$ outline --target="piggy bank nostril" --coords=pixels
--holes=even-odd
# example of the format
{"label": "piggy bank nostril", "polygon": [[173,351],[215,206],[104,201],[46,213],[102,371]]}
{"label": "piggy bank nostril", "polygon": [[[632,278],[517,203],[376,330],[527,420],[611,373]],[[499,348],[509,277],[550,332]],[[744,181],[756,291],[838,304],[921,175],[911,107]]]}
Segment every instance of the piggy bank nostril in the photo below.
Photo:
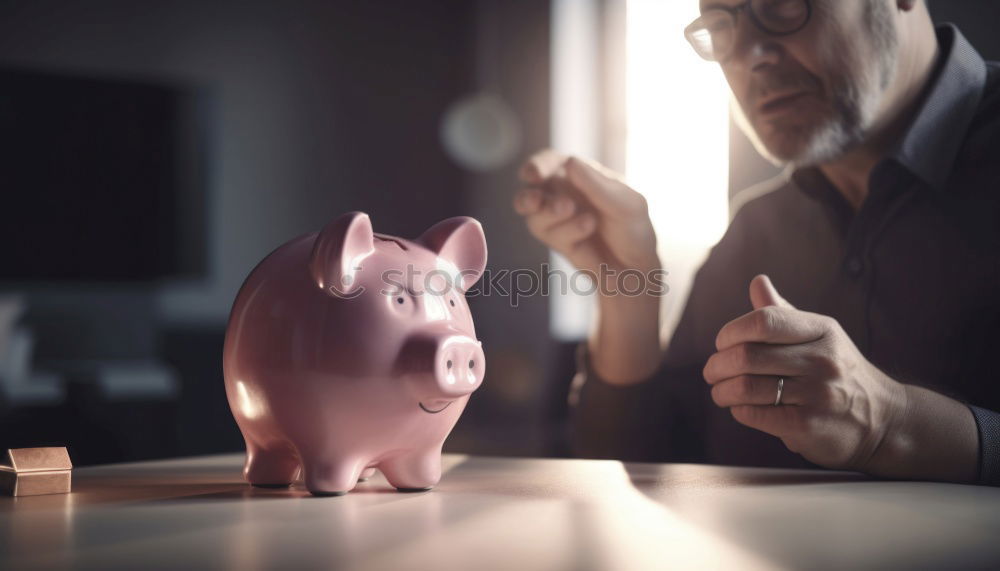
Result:
{"label": "piggy bank nostril", "polygon": [[474,368],[474,362],[475,361],[471,360],[469,362],[469,369]]}
{"label": "piggy bank nostril", "polygon": [[447,368],[450,369],[452,368],[453,364],[454,363],[450,360],[449,359],[446,363]]}

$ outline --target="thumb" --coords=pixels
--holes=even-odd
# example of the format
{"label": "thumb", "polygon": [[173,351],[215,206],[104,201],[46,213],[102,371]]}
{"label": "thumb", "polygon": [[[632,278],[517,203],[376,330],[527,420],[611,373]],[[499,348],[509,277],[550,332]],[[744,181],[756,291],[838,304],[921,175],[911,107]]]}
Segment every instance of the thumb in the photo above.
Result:
{"label": "thumb", "polygon": [[554,176],[564,165],[567,159],[566,156],[551,149],[545,149],[534,154],[519,170],[519,176],[522,181],[528,184],[535,185],[539,185],[544,183],[550,178]]}
{"label": "thumb", "polygon": [[784,299],[778,292],[767,275],[761,274],[753,278],[749,287],[750,295],[750,299],[754,309],[758,309],[768,306],[776,306],[790,308],[794,309],[794,306]]}
{"label": "thumb", "polygon": [[644,200],[639,193],[632,189],[615,173],[598,163],[570,156],[565,163],[566,178],[598,211],[615,216],[628,215],[642,208]]}

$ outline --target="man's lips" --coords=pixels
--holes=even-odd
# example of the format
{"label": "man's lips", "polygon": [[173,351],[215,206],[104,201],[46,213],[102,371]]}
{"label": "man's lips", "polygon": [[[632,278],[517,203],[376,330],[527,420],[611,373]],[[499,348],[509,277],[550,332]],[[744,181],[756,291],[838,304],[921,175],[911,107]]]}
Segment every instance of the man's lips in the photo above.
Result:
{"label": "man's lips", "polygon": [[418,403],[420,408],[424,411],[428,413],[433,414],[439,413],[446,409],[453,401],[449,401],[441,407],[435,409],[425,406],[422,402]]}
{"label": "man's lips", "polygon": [[806,91],[778,95],[767,98],[757,106],[758,113],[763,116],[782,112],[786,110],[802,99],[812,94]]}

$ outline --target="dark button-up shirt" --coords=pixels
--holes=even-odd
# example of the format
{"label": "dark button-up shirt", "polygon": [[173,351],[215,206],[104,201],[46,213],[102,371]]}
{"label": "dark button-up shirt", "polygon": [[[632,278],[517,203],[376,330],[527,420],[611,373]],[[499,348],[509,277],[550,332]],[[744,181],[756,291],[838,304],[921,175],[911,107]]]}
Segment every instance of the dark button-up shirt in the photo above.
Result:
{"label": "dark button-up shirt", "polygon": [[585,350],[581,350],[575,425],[577,451],[587,455],[649,461],[694,461],[727,464],[802,467],[811,465],[772,436],[741,425],[727,411],[714,405],[701,374],[719,330],[729,321],[752,310],[747,285],[756,274],[767,273],[783,296],[798,308],[835,317],[863,354],[876,366],[896,380],[925,387],[967,404],[975,417],[980,434],[980,475],[982,483],[1000,483],[1000,415],[992,411],[1000,410],[1000,65],[985,62],[955,27],[939,27],[940,58],[915,117],[896,148],[871,173],[869,195],[856,212],[816,167],[791,170],[771,183],[736,196],[741,205],[727,231],[697,273],[691,293],[660,370],[649,382],[626,388],[610,386],[591,372]]}

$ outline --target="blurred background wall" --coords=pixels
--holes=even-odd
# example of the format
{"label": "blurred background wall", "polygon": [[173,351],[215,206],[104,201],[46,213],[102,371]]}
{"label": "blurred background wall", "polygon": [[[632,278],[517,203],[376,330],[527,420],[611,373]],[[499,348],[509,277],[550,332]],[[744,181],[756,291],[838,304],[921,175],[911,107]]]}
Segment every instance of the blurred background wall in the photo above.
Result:
{"label": "blurred background wall", "polygon": [[[0,209],[8,229],[0,246],[0,447],[65,444],[78,464],[240,450],[243,444],[225,402],[221,373],[222,340],[231,302],[248,271],[272,249],[350,209],[369,212],[377,231],[413,238],[440,218],[462,214],[482,220],[490,243],[490,270],[538,268],[550,254],[531,239],[510,207],[518,163],[538,149],[555,143],[564,150],[588,153],[624,171],[627,94],[623,59],[628,35],[627,0],[446,0],[171,2],[0,0],[0,121],[66,116],[66,102],[83,101],[83,93],[150,93],[164,105],[159,126],[171,139],[172,167],[155,166],[133,186],[138,197],[157,197],[128,210],[121,196],[100,200],[41,204],[33,194],[23,140],[0,128],[0,142],[13,152],[0,155]],[[583,330],[559,333],[551,324],[560,317],[586,324],[585,305],[571,303],[553,313],[554,299],[492,296],[470,300],[489,359],[487,376],[446,446],[452,451],[508,455],[566,455],[565,395],[573,370],[573,349]],[[934,1],[935,17],[956,22],[987,57],[1000,58],[1000,43],[988,25],[1000,18],[1000,5],[989,0]],[[730,127],[723,196],[774,174],[735,128]],[[137,164],[145,148],[139,142],[111,144],[115,123],[106,122],[106,137],[87,153]],[[59,244],[91,245],[96,226],[114,226],[117,246],[77,251]],[[133,255],[148,242],[158,244],[169,263],[147,268]],[[121,259],[120,275],[86,273],[77,261]],[[654,196],[675,186],[669,172],[645,190]],[[670,60],[661,62],[665,89],[680,83]],[[661,149],[663,170],[684,159]],[[58,124],[49,126],[54,148],[61,138]],[[52,225],[48,214],[78,223]],[[47,153],[68,162],[70,150]],[[633,168],[638,181],[652,179]],[[683,287],[671,303],[683,303]],[[150,224],[160,229],[143,239]],[[45,259],[30,269],[24,261]]]}

